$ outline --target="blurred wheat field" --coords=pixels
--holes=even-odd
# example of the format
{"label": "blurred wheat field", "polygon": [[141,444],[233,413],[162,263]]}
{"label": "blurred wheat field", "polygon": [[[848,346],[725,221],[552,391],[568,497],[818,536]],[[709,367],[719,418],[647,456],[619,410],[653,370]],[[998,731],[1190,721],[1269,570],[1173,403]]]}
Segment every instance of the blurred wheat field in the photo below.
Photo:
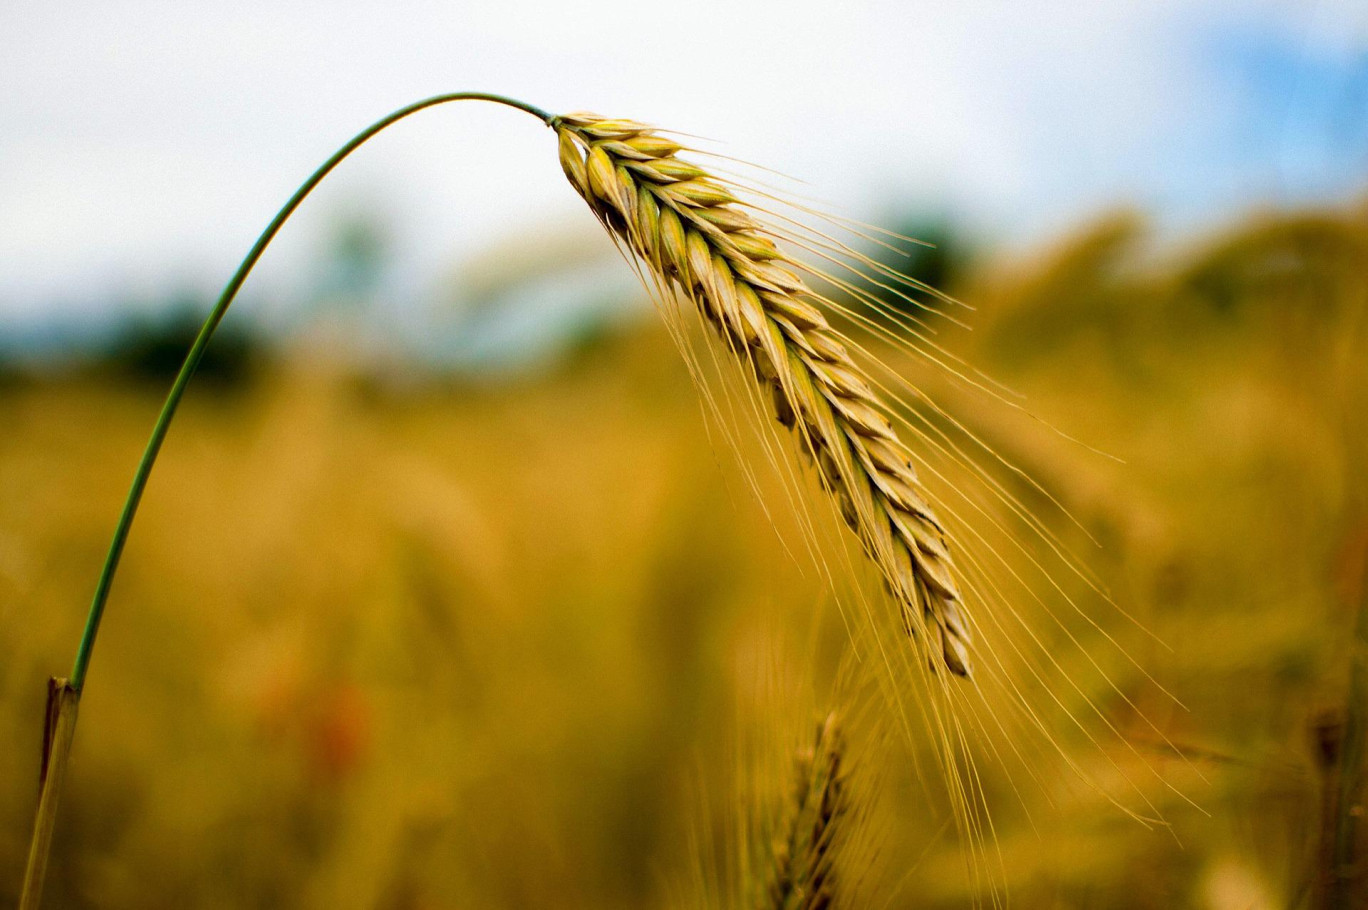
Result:
{"label": "blurred wheat field", "polygon": [[[240,384],[193,388],[149,488],[116,589],[75,746],[46,894],[49,907],[631,907],[659,905],[698,875],[697,836],[724,846],[743,806],[729,799],[738,734],[767,723],[808,732],[847,645],[847,626],[821,578],[789,552],[795,516],[759,507],[730,450],[715,440],[665,331],[648,324],[622,329],[541,375],[499,382],[361,377],[309,352],[262,365]],[[1361,210],[1254,217],[1217,239],[1157,256],[1134,218],[1107,218],[1037,258],[971,275],[957,294],[975,304],[974,330],[941,341],[1023,394],[1032,412],[1125,462],[1107,460],[932,370],[905,364],[950,411],[1042,482],[1101,544],[1096,547],[1020,480],[1008,482],[1093,569],[1122,611],[1089,602],[1099,630],[1070,615],[1062,596],[1086,597],[1077,578],[1016,606],[1075,672],[1082,691],[1055,691],[1070,709],[1091,697],[1122,738],[1101,752],[1056,717],[1058,743],[1099,786],[1093,790],[1041,756],[1043,786],[1024,785],[1012,762],[979,764],[996,831],[993,861],[1015,907],[1310,907],[1331,776],[1317,765],[1316,731],[1344,720],[1354,624],[1368,597],[1367,419],[1368,219]],[[45,679],[67,666],[111,526],[162,390],[93,373],[9,379],[0,391],[0,897],[16,896],[32,811]],[[880,766],[875,890],[888,907],[960,907],[987,898],[966,865],[945,801],[913,778],[935,745],[896,740],[852,759]],[[1119,771],[1143,764],[1159,771],[1142,785],[1169,825],[1146,829],[1105,800]],[[1112,691],[1066,649],[1067,630],[1086,644],[1113,635],[1136,661],[1107,661]],[[775,654],[786,667],[762,714],[756,709],[756,653]]]}

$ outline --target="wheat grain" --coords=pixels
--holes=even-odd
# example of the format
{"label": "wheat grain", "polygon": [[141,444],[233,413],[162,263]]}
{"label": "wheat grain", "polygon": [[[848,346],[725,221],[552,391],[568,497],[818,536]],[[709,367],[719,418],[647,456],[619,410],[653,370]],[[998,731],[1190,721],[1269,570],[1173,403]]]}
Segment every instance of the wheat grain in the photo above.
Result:
{"label": "wheat grain", "polygon": [[819,307],[824,299],[810,290],[798,273],[811,270],[776,246],[777,233],[758,220],[724,181],[677,155],[683,147],[645,124],[578,113],[551,119],[559,138],[561,164],[568,178],[608,230],[640,258],[663,293],[676,293],[695,304],[760,383],[771,390],[775,417],[798,434],[824,485],[900,605],[907,630],[934,629],[943,666],[960,675],[969,675],[969,633],[942,525],[930,508],[906,449],[868,378]]}

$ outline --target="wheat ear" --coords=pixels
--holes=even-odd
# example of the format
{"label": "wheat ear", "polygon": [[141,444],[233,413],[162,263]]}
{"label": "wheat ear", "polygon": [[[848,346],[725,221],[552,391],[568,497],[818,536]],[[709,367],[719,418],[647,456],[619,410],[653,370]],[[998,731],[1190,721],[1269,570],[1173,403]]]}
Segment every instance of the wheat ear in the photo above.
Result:
{"label": "wheat ear", "polygon": [[900,440],[867,377],[818,306],[822,298],[810,291],[798,273],[809,270],[774,244],[776,233],[757,220],[724,181],[676,155],[683,147],[644,124],[580,113],[553,118],[564,173],[607,229],[641,259],[664,293],[678,293],[697,306],[731,349],[746,361],[757,382],[771,390],[776,418],[799,435],[829,493],[902,608],[908,631],[925,626],[936,630],[944,666],[958,675],[969,675],[969,637],[942,525],[930,509],[905,444]]}
{"label": "wheat ear", "polygon": [[770,875],[763,897],[764,910],[828,910],[837,904],[838,883],[834,867],[842,830],[842,821],[849,809],[843,762],[844,744],[836,718],[834,713],[818,724],[813,744],[800,750],[796,758],[793,798],[784,823],[772,846]]}

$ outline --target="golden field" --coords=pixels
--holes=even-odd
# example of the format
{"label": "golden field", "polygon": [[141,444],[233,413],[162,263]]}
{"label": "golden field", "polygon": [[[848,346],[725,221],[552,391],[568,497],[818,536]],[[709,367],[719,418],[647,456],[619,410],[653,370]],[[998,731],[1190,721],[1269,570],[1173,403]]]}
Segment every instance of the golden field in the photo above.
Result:
{"label": "golden field", "polygon": [[[742,884],[731,861],[760,807],[744,781],[784,793],[790,758],[830,709],[852,717],[850,798],[869,807],[863,830],[839,859],[851,906],[958,907],[1004,900],[1021,907],[1320,907],[1351,899],[1368,856],[1354,810],[1363,798],[1368,630],[1368,214],[1359,209],[1254,216],[1223,234],[1156,251],[1134,218],[1111,217],[1034,256],[975,270],[952,290],[975,306],[972,333],[949,328],[936,341],[1012,389],[999,397],[890,350],[883,355],[1062,505],[986,455],[993,476],[1086,565],[1113,604],[1057,561],[1020,515],[990,496],[962,516],[1025,582],[986,600],[985,645],[1002,657],[965,736],[992,826],[961,831],[917,703],[933,688],[915,674],[881,675],[853,580],[838,571],[834,593],[804,550],[803,517],[749,442],[737,454],[705,409],[665,330],[645,319],[586,344],[551,369],[500,381],[356,373],[309,349],[259,362],[241,382],[193,386],[148,488],[93,660],[46,889],[46,907],[633,907],[724,903]],[[32,819],[45,681],[68,667],[118,507],[160,402],[161,389],[96,371],[14,375],[0,383],[0,904],[16,899]],[[1046,731],[1017,730],[1013,686]]]}

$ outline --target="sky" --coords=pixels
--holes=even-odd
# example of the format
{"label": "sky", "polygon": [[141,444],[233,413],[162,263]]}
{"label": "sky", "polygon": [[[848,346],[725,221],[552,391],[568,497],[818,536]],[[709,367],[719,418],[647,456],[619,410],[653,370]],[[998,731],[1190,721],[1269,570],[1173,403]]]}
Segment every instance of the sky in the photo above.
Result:
{"label": "sky", "polygon": [[[719,140],[723,151],[801,178],[804,191],[843,213],[876,221],[913,208],[940,213],[1006,249],[1031,248],[1118,204],[1136,206],[1176,232],[1220,223],[1254,207],[1347,201],[1368,191],[1368,4],[1361,0],[1030,2],[692,2],[684,4],[459,2],[157,2],[146,0],[53,3],[8,0],[0,6],[0,329],[58,315],[95,316],[168,287],[214,288],[224,281],[277,208],[314,167],[362,126],[409,101],[454,89],[496,91],[557,111],[584,109],[641,119]],[[524,113],[462,103],[423,113],[379,137],[331,176],[285,230],[248,286],[288,295],[302,287],[337,221],[362,213],[388,231],[400,293],[421,294],[495,249],[534,247],[558,231],[598,230],[559,172],[552,133]]]}

